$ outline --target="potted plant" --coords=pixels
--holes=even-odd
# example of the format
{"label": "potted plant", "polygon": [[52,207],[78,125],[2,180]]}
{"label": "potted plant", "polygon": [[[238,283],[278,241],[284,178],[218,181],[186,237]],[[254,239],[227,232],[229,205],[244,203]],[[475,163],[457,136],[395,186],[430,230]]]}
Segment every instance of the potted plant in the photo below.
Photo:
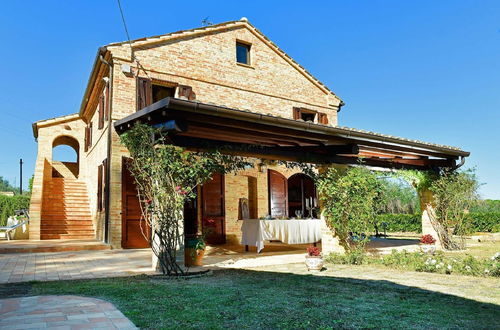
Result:
{"label": "potted plant", "polygon": [[427,253],[434,254],[436,250],[435,241],[436,243],[436,241],[432,235],[428,234],[424,235],[420,238],[420,248],[422,252]]}
{"label": "potted plant", "polygon": [[185,251],[185,266],[201,266],[206,247],[205,239],[204,239],[203,235],[197,235],[195,236],[186,238]]}
{"label": "potted plant", "polygon": [[320,270],[323,268],[323,264],[324,264],[320,249],[316,247],[312,246],[311,246],[307,248],[307,254],[305,260],[308,270]]}

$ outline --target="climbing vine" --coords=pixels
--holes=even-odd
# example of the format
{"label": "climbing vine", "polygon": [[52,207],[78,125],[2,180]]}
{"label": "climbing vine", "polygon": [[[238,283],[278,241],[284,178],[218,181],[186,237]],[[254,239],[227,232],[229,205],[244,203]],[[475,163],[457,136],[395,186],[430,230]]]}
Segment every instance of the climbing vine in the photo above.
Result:
{"label": "climbing vine", "polygon": [[216,150],[201,152],[192,152],[168,143],[168,136],[159,129],[142,124],[137,124],[130,130],[121,136],[121,140],[128,149],[131,156],[129,168],[136,182],[144,223],[143,232],[159,262],[159,268],[165,275],[182,275],[186,270],[177,263],[178,252],[184,243],[183,218],[183,210],[185,202],[194,196],[198,186],[211,179],[213,173],[227,173],[237,171],[253,165],[244,158],[231,155],[223,154]]}

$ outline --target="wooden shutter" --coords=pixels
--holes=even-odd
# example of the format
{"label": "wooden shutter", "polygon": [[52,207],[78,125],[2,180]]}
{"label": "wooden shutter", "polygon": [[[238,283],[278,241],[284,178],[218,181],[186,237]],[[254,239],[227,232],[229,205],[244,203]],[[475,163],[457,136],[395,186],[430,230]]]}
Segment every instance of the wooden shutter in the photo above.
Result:
{"label": "wooden shutter", "polygon": [[274,217],[282,217],[287,216],[288,212],[288,191],[287,178],[280,173],[274,170],[268,170],[268,180],[269,202],[269,214]]}
{"label": "wooden shutter", "polygon": [[88,128],[89,132],[88,133],[88,148],[90,149],[92,145],[93,126],[93,124],[94,123],[90,122]]}
{"label": "wooden shutter", "polygon": [[137,111],[138,111],[152,104],[152,87],[151,80],[147,78],[143,78],[139,77],[137,79]]}
{"label": "wooden shutter", "polygon": [[318,123],[321,124],[327,125],[328,123],[328,118],[326,114],[324,113],[318,113]]}
{"label": "wooden shutter", "polygon": [[98,211],[102,211],[103,207],[102,198],[102,190],[103,170],[103,166],[102,164],[98,166],[97,175],[97,207]]}
{"label": "wooden shutter", "polygon": [[103,166],[102,182],[103,205],[103,209],[105,209],[108,204],[107,196],[107,192],[106,194],[108,188],[107,184],[108,166],[108,162],[107,158],[103,160],[102,166]]}
{"label": "wooden shutter", "polygon": [[104,95],[100,95],[99,99],[98,110],[98,129],[102,129],[104,125],[104,106],[105,108],[104,101]]}
{"label": "wooden shutter", "polygon": [[87,152],[89,148],[89,127],[87,127],[89,126],[85,127],[84,146],[84,151]]}
{"label": "wooden shutter", "polygon": [[196,95],[195,94],[193,91],[191,86],[181,85],[179,85],[178,88],[178,94],[179,98],[184,99],[190,100],[194,100],[196,99]]}
{"label": "wooden shutter", "polygon": [[301,108],[295,107],[293,109],[293,119],[297,120],[300,119],[301,119]]}

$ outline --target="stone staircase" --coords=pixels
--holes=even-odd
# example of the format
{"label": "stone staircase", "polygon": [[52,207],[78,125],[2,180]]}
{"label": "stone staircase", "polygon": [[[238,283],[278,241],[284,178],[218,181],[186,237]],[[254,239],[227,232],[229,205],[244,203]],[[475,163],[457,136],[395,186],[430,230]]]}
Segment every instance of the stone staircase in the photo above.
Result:
{"label": "stone staircase", "polygon": [[51,180],[44,183],[43,202],[41,217],[41,239],[91,239],[95,238],[95,233],[91,217],[87,188],[85,183],[76,179],[70,178],[52,178]]}

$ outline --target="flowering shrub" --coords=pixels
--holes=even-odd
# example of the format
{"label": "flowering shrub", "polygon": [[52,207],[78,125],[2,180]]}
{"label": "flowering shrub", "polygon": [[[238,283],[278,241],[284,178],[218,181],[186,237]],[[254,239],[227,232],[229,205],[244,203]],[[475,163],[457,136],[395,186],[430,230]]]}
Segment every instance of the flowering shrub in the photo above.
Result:
{"label": "flowering shrub", "polygon": [[317,247],[311,246],[307,248],[307,252],[308,256],[320,256],[321,254],[321,252],[319,248]]}
{"label": "flowering shrub", "polygon": [[433,236],[429,234],[425,234],[427,235],[423,235],[420,239],[420,242],[423,244],[433,244],[437,241],[433,238]]}
{"label": "flowering shrub", "polygon": [[500,277],[500,252],[490,258],[484,259],[479,259],[470,255],[459,257],[452,257],[446,256],[441,250],[432,256],[419,252],[408,252],[404,250],[400,252],[394,249],[391,254],[385,255],[378,257],[365,255],[363,259],[357,259],[353,256],[348,254],[340,255],[334,253],[328,256],[327,262],[339,264],[378,264],[393,268],[412,271],[448,274],[458,274],[476,276],[487,276]]}
{"label": "flowering shrub", "polygon": [[330,254],[327,258],[327,262],[330,262],[336,264],[340,264],[359,265],[367,263],[368,257],[363,251],[359,250],[353,250],[355,251],[351,251],[344,254],[334,253]]}

